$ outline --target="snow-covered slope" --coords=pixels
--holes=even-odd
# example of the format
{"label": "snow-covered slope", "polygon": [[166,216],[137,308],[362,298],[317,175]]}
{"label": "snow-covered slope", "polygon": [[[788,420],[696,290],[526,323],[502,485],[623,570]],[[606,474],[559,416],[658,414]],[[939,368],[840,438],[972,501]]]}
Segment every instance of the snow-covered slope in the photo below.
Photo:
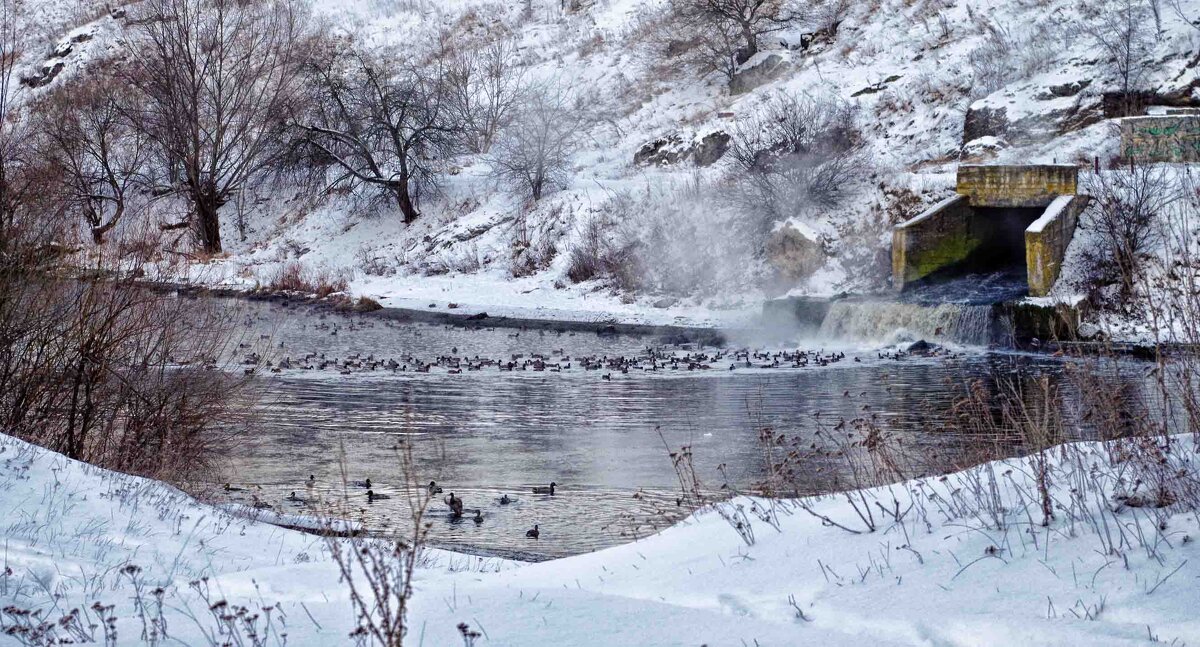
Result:
{"label": "snow-covered slope", "polygon": [[[755,311],[766,289],[816,294],[881,288],[887,280],[888,227],[951,192],[954,165],[960,162],[1106,162],[1118,149],[1103,97],[1119,86],[1110,64],[1087,31],[1098,5],[1067,0],[886,0],[853,4],[832,40],[797,49],[803,24],[770,37],[749,67],[772,55],[782,60],[780,71],[746,93],[733,94],[720,74],[702,75],[669,59],[655,20],[666,0],[591,0],[586,2],[473,0],[347,1],[315,3],[314,11],[324,23],[381,44],[431,43],[438,33],[452,42],[503,34],[515,41],[528,77],[555,82],[587,96],[592,117],[565,186],[531,206],[492,179],[486,157],[465,155],[452,161],[439,195],[425,198],[422,218],[407,228],[387,207],[368,213],[344,194],[307,199],[287,185],[260,186],[226,208],[223,237],[229,253],[198,267],[165,262],[154,276],[251,287],[267,283],[282,264],[293,262],[350,276],[351,291],[375,297],[387,306],[453,302],[535,313],[540,306],[593,318],[637,318],[662,323],[720,321],[719,311]],[[682,147],[714,133],[734,133],[779,92],[837,97],[855,108],[871,171],[840,206],[808,209],[795,227],[818,239],[828,256],[824,268],[797,284],[772,284],[760,253],[733,224],[736,211],[722,201],[732,169],[728,158],[700,168],[689,158],[663,165],[636,164],[633,157],[645,144],[668,138]],[[649,278],[638,295],[615,291],[602,281],[573,284],[565,277],[570,255],[591,222],[599,219],[666,234],[647,242],[643,271]],[[1200,15],[1200,1],[1184,0],[1161,8],[1140,87],[1176,101],[1192,101],[1197,72],[1192,55],[1200,32],[1183,17]],[[67,17],[72,15],[95,37],[64,58],[66,68],[54,83],[63,83],[120,35],[122,20],[49,3],[58,19],[41,26],[66,42],[79,30]],[[533,275],[514,280],[514,240],[520,228],[542,252]],[[41,53],[28,52],[24,62],[32,70],[43,64]],[[239,209],[245,218],[244,233],[235,226]]]}
{"label": "snow-covered slope", "polygon": [[[1074,445],[1049,453],[1056,519],[1042,528],[1033,465],[1025,459],[989,464],[948,477],[917,480],[867,493],[878,529],[869,533],[843,498],[772,502],[737,497],[725,511],[742,511],[754,540],[749,544],[719,515],[708,511],[648,539],[590,554],[531,565],[433,551],[417,576],[407,645],[460,645],[459,622],[482,634],[475,644],[521,646],[700,645],[1134,645],[1156,640],[1169,644],[1200,643],[1195,607],[1200,575],[1196,511],[1184,506],[1186,487],[1195,487],[1196,441],[1179,436],[1168,452],[1168,463],[1193,475],[1170,481],[1180,495],[1174,508],[1138,507],[1145,495],[1125,497],[1121,506],[1109,495],[1120,483],[1109,469],[1113,455],[1098,444]],[[218,627],[208,608],[220,600],[256,615],[260,638],[271,617],[269,644],[314,645],[349,644],[354,621],[346,592],[320,538],[230,516],[160,484],[93,468],[5,436],[0,438],[0,503],[5,569],[0,577],[1,644],[21,644],[10,628],[29,620],[54,623],[78,607],[86,625],[98,616],[93,604],[111,605],[119,645],[140,644],[143,626],[137,600],[145,604],[147,624],[158,618],[155,589],[160,586],[169,644],[208,644]],[[890,520],[883,507],[900,511],[901,524]],[[540,541],[554,541],[555,528],[546,527]],[[818,514],[861,534],[822,523]],[[62,637],[73,624],[67,621],[54,630]]]}

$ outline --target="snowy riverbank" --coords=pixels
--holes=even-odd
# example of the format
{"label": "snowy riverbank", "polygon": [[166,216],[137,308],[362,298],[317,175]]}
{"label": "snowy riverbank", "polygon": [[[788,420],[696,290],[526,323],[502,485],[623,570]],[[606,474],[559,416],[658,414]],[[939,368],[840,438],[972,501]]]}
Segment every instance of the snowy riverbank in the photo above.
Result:
{"label": "snowy riverbank", "polygon": [[[1177,489],[1174,508],[1137,507],[1145,495],[1127,491],[1121,505],[1110,493],[1138,476],[1131,465],[1114,467],[1109,451],[1094,443],[1053,450],[1051,476],[1057,518],[1043,529],[1029,460],[990,464],[943,478],[914,481],[870,493],[884,508],[901,510],[901,524],[875,509],[876,531],[867,532],[844,498],[775,504],[769,514],[760,500],[734,499],[752,521],[754,543],[748,544],[717,514],[705,513],[641,542],[535,565],[432,551],[415,584],[407,645],[460,645],[459,622],[483,633],[476,645],[862,645],[1060,645],[1200,643],[1200,620],[1195,615],[1196,592],[1200,586],[1200,529],[1196,516],[1196,448],[1192,437],[1177,437],[1167,452],[1169,488]],[[134,606],[138,586],[145,601],[162,585],[168,636],[184,645],[208,644],[215,628],[208,606],[219,599],[263,617],[271,615],[273,632],[286,632],[288,645],[352,644],[353,613],[321,538],[229,516],[162,484],[96,469],[4,436],[0,438],[0,498],[6,569],[0,583],[4,628],[29,619],[15,610],[38,610],[51,623],[78,607],[95,618],[92,603],[112,604],[120,645],[137,644],[144,627]],[[821,522],[816,513],[861,533],[857,535]],[[544,527],[540,541],[554,541],[555,528]],[[20,644],[12,635],[0,635],[0,644]],[[284,644],[273,635],[265,644]],[[196,590],[208,589],[208,602]]]}

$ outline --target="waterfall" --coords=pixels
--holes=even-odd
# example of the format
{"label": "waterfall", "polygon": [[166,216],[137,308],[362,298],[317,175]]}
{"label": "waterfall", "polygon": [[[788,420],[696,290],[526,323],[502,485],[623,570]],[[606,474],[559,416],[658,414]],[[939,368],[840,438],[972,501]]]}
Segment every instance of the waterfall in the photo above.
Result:
{"label": "waterfall", "polygon": [[968,345],[988,345],[993,339],[993,311],[991,305],[972,305],[945,303],[934,305],[880,301],[857,301],[843,300],[832,303],[819,331],[825,339],[857,339],[868,341],[891,343],[907,339],[946,340]]}

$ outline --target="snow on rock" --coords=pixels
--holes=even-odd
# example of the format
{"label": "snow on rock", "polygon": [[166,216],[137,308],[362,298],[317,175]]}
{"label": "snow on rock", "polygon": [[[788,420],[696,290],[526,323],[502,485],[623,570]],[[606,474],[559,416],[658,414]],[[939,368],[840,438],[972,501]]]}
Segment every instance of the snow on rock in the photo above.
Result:
{"label": "snow on rock", "polygon": [[[432,550],[418,574],[411,608],[409,642],[428,645],[460,645],[459,622],[485,634],[477,645],[824,645],[1111,645],[1200,643],[1200,621],[1194,613],[1200,570],[1195,496],[1196,444],[1192,437],[1175,437],[1165,453],[1167,465],[1189,475],[1170,481],[1179,494],[1174,507],[1156,509],[1146,493],[1109,470],[1114,452],[1091,442],[1048,451],[1056,518],[1042,528],[1033,462],[1026,459],[990,463],[945,477],[920,479],[866,492],[877,528],[870,533],[843,496],[776,502],[740,497],[725,505],[725,517],[741,518],[750,544],[720,515],[708,511],[642,541],[583,555],[530,565]],[[137,644],[142,627],[134,608],[135,591],[163,587],[169,636],[184,644],[203,644],[213,628],[199,591],[258,612],[269,606],[289,645],[348,644],[354,614],[321,538],[231,516],[159,483],[99,470],[5,436],[0,439],[0,518],[4,519],[5,566],[0,589],[4,627],[12,627],[17,609],[39,610],[48,622],[98,601],[112,605],[121,644]],[[554,541],[555,528],[545,527],[540,541]],[[903,523],[889,521],[898,510]]]}

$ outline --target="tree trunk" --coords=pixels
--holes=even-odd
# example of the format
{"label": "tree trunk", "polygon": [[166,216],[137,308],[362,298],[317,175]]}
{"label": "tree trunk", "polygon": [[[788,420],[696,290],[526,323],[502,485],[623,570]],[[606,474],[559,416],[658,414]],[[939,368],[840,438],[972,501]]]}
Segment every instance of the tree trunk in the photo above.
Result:
{"label": "tree trunk", "polygon": [[403,216],[403,223],[410,224],[418,218],[419,214],[411,198],[407,182],[398,182],[396,185],[396,193],[398,206]]}
{"label": "tree trunk", "polygon": [[744,63],[754,56],[758,52],[757,37],[750,23],[747,22],[742,25],[743,35],[746,43],[742,55],[738,63]]}
{"label": "tree trunk", "polygon": [[220,200],[212,196],[195,196],[194,203],[196,220],[195,225],[198,238],[204,252],[208,254],[216,254],[222,252],[218,211],[221,204]]}

